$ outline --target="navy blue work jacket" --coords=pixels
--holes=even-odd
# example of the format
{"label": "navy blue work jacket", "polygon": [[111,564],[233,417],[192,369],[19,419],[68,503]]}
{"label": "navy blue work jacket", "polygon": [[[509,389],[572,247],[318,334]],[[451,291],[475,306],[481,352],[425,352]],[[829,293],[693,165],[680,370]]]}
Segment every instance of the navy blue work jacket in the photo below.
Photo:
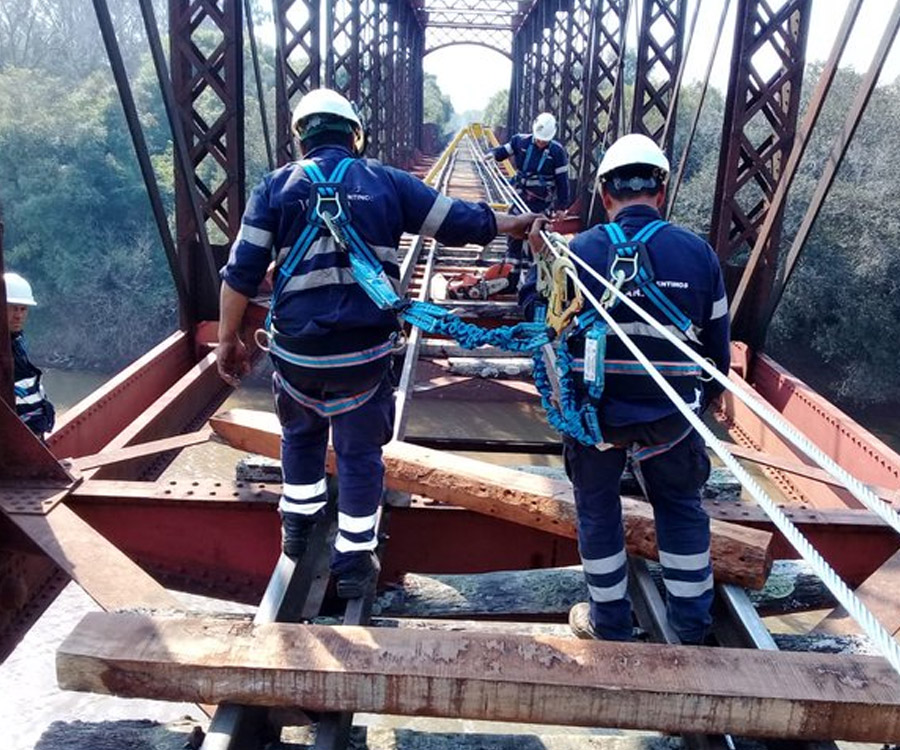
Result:
{"label": "navy blue work jacket", "polygon": [[[412,175],[370,159],[360,159],[350,166],[343,180],[353,226],[380,260],[388,277],[399,286],[398,244],[404,232],[428,236],[448,245],[487,244],[496,236],[496,221],[492,210],[485,203],[470,203],[443,196]],[[380,310],[351,276],[349,255],[335,244],[327,229],[322,230],[280,295],[273,311],[273,323],[278,332],[294,339],[295,352],[314,354],[355,351],[384,341],[399,327],[394,312]],[[247,297],[254,297],[271,261],[282,262],[305,226],[311,183],[297,161],[270,172],[252,192],[244,213],[240,234],[231,249],[230,258],[221,275],[226,284]],[[319,167],[327,179],[341,160],[352,155],[343,147],[323,146],[306,155]]]}
{"label": "navy blue work jacket", "polygon": [[[730,341],[728,303],[718,258],[707,242],[688,230],[669,224],[657,232],[647,243],[647,250],[657,284],[667,297],[699,330],[699,344],[692,345],[703,357],[711,359],[718,370],[727,374],[730,363]],[[619,426],[656,421],[677,412],[676,407],[648,375],[618,374],[637,361],[611,330],[606,339],[606,384],[598,406],[601,424]],[[686,362],[688,357],[620,302],[612,310],[613,317],[653,363],[677,364]],[[570,251],[586,262],[606,279],[615,253],[603,225],[598,225],[576,236],[570,245]],[[619,212],[615,220],[630,240],[643,226],[661,217],[651,206],[631,205]],[[684,397],[690,402],[693,397],[701,408],[723,390],[718,384],[691,379]],[[639,289],[626,287],[626,294],[661,323],[675,330],[670,320]],[[530,318],[536,299],[534,281],[535,275],[532,270],[520,293],[520,300]],[[606,288],[579,267],[579,279],[599,301]],[[569,343],[576,358],[584,354],[583,336],[573,336]],[[633,369],[645,372],[635,364]]]}
{"label": "navy blue work jacket", "polygon": [[543,149],[536,147],[532,134],[517,134],[512,136],[509,142],[493,149],[492,153],[497,161],[501,161],[512,158],[517,171],[515,181],[516,187],[530,205],[535,202],[553,203],[558,210],[566,209],[569,202],[568,157],[564,147],[557,141],[552,141]]}

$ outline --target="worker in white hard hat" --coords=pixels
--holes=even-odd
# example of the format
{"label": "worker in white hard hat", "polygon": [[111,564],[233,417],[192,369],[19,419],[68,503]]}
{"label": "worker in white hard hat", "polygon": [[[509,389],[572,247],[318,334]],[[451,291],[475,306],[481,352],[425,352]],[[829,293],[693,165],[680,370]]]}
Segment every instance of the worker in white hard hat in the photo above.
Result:
{"label": "worker in white hard hat", "polygon": [[[590,412],[598,429],[589,434],[563,435],[566,471],[573,484],[578,518],[578,541],[590,599],[570,611],[570,626],[579,637],[629,641],[633,636],[631,607],[627,594],[627,566],[618,482],[629,459],[654,509],[659,555],[666,589],[668,621],[683,643],[702,644],[710,624],[713,595],[709,519],[701,504],[700,491],[711,469],[703,440],[618,337],[609,334],[604,321],[579,316],[580,328],[567,340],[579,374],[572,384],[578,395],[575,413]],[[603,203],[610,221],[577,235],[569,249],[605,279],[621,280],[623,292],[667,329],[727,374],[730,356],[728,306],[719,260],[710,246],[695,234],[662,219],[670,163],[660,148],[646,135],[631,134],[618,139],[604,155],[598,171]],[[612,304],[611,315],[686,402],[699,413],[722,391],[690,358],[624,304]],[[600,300],[606,288],[579,267],[579,280]],[[522,301],[528,308],[536,302],[534,282],[523,286]],[[536,232],[529,240],[539,242]]]}
{"label": "worker in white hard hat", "polygon": [[[568,157],[565,148],[557,141],[553,140],[557,132],[556,118],[550,112],[543,112],[533,120],[531,133],[515,134],[509,141],[487,153],[486,158],[501,161],[511,158],[516,168],[514,183],[517,191],[531,211],[538,213],[555,213],[565,211],[569,203]],[[511,265],[509,283],[511,289],[516,290],[520,278],[527,273],[531,260],[529,251],[521,240],[509,238],[506,261]]]}
{"label": "worker in white hard hat", "polygon": [[[268,174],[253,191],[243,216],[241,229],[223,273],[217,366],[223,379],[235,386],[250,364],[240,334],[243,315],[273,260],[276,264],[270,314],[264,334],[274,366],[275,403],[282,429],[283,492],[279,505],[282,521],[282,551],[291,558],[301,560],[314,527],[326,511],[325,457],[330,431],[338,466],[338,530],[331,563],[339,597],[354,598],[366,591],[378,576],[377,524],[383,489],[382,446],[393,437],[394,407],[390,362],[400,328],[395,310],[372,301],[373,283],[400,289],[399,241],[403,232],[434,237],[446,245],[487,244],[500,232],[524,237],[535,215],[496,215],[486,203],[474,204],[446,197],[404,171],[359,158],[365,147],[364,124],[352,104],[337,92],[322,88],[305,94],[293,112],[292,129],[303,157]],[[360,247],[383,268],[374,280],[359,271],[357,251]],[[337,232],[337,221],[350,222]]]}
{"label": "worker in white hard hat", "polygon": [[53,429],[55,421],[55,409],[45,394],[42,382],[42,371],[30,361],[26,347],[24,330],[29,310],[37,304],[31,286],[27,280],[17,273],[8,272],[3,275],[6,291],[7,313],[7,323],[10,334],[14,366],[14,393],[17,414],[34,433],[42,438]]}

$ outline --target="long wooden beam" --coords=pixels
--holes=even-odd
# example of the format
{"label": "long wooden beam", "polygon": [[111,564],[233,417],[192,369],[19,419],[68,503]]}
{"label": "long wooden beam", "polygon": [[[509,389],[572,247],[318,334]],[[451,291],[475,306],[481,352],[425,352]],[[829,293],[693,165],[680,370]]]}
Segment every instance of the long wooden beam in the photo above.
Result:
{"label": "long wooden beam", "polygon": [[[569,483],[531,475],[468,458],[395,441],[385,447],[386,483],[389,488],[424,495],[437,501],[449,503],[570,538],[576,538],[576,514]],[[715,520],[712,524],[712,555],[714,571],[718,579],[752,588],[762,588],[771,565],[771,534]],[[274,413],[234,410],[210,419],[212,429],[232,446],[272,457],[280,455],[280,426]],[[627,547],[632,554],[657,559],[655,528],[651,505],[629,498],[623,498]],[[329,452],[329,470],[336,470],[334,456]]]}
{"label": "long wooden beam", "polygon": [[900,681],[885,660],[879,658],[591,641],[568,638],[269,623],[260,626],[232,619],[154,618],[133,614],[88,613],[57,651],[57,676],[61,688],[157,699],[302,707],[318,711],[345,711],[656,730],[673,733],[734,733],[745,736],[892,742],[900,735]]}

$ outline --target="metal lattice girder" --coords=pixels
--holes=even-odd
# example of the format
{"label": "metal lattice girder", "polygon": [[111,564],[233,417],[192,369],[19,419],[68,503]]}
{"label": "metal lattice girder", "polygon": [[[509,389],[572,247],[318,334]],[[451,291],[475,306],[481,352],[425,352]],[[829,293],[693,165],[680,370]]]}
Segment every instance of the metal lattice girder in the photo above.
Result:
{"label": "metal lattice girder", "polygon": [[[726,281],[732,290],[762,225],[795,136],[805,61],[805,51],[812,0],[740,0],[722,140],[723,150],[719,168],[710,239],[725,269]],[[780,215],[773,226],[758,269],[746,323],[735,326],[735,338],[744,338],[767,300],[777,262],[781,223]]]}
{"label": "metal lattice girder", "polygon": [[321,85],[320,19],[319,0],[272,0],[276,30],[276,159],[280,165],[294,158],[290,130],[291,106],[297,102],[295,98]]}
{"label": "metal lattice girder", "polygon": [[621,105],[621,71],[623,64],[624,39],[629,0],[596,0],[590,3],[590,36],[588,50],[588,60],[589,72],[586,84],[583,117],[582,159],[579,165],[579,183],[583,190],[590,182],[605,148],[617,135],[618,112]]}
{"label": "metal lattice girder", "polygon": [[644,134],[652,138],[665,150],[669,151],[675,130],[670,128],[666,136],[667,144],[661,142],[670,108],[678,105],[675,86],[683,53],[687,0],[643,0],[643,10],[638,38],[638,54],[631,127],[631,132]]}
{"label": "metal lattice girder", "polygon": [[442,25],[429,23],[425,32],[425,40],[426,54],[445,47],[461,44],[470,44],[485,47],[496,51],[507,57],[511,57],[512,49],[512,27],[501,28],[492,26],[486,27],[474,26]]}
{"label": "metal lattice girder", "polygon": [[[171,68],[177,104],[182,114],[197,188],[208,226],[207,231],[212,240],[230,244],[237,235],[243,210],[245,187],[244,151],[242,12],[242,0],[170,0]],[[178,243],[181,248],[195,241],[198,231],[185,188],[176,181],[176,216]]]}

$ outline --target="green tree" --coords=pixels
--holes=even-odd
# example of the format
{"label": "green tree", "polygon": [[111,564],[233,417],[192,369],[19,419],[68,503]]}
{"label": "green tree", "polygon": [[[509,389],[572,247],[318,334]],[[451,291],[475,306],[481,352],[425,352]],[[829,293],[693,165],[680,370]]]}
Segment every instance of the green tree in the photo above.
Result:
{"label": "green tree", "polygon": [[508,88],[495,93],[490,99],[485,108],[483,118],[486,125],[493,127],[506,126],[507,120],[508,105],[509,93]]}
{"label": "green tree", "polygon": [[454,113],[449,97],[442,93],[435,75],[427,73],[424,76],[424,113],[423,118],[425,123],[432,123],[437,124],[441,132],[445,131]]}

